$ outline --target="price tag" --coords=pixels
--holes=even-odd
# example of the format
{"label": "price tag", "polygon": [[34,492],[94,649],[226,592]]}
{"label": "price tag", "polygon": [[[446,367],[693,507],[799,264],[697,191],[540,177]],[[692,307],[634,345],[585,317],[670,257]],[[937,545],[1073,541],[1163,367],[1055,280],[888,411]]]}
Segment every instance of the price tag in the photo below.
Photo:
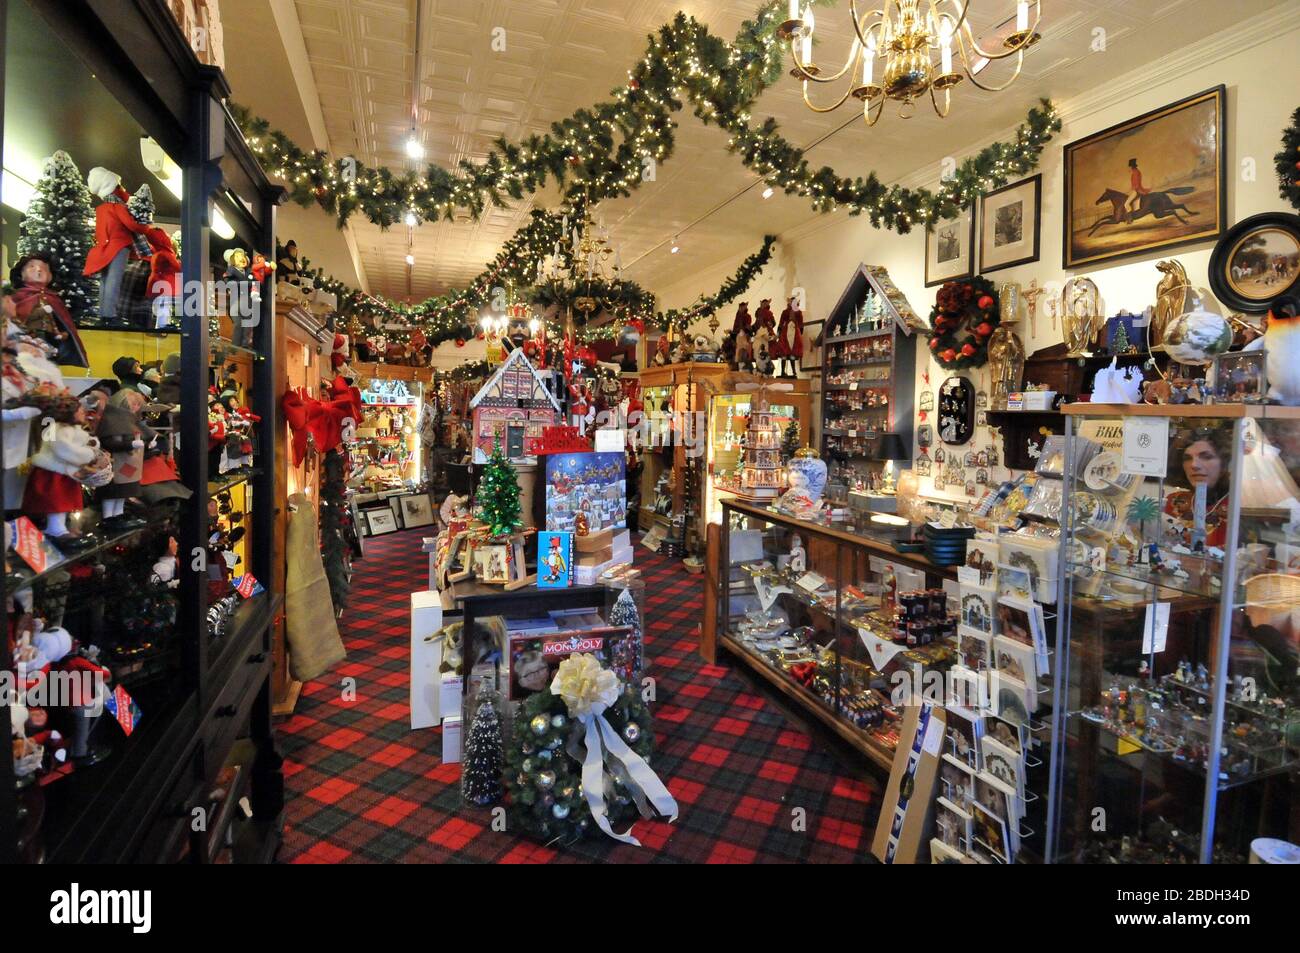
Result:
{"label": "price tag", "polygon": [[807,572],[796,581],[796,586],[811,593],[821,589],[825,584],[825,579],[816,573],[811,572]]}
{"label": "price tag", "polygon": [[848,431],[848,436],[852,438],[857,436],[857,432],[854,428]]}
{"label": "price tag", "polygon": [[18,555],[37,573],[43,572],[47,565],[48,560],[44,545],[45,535],[27,516],[20,516],[11,524],[13,531],[13,546]]}
{"label": "price tag", "polygon": [[850,391],[856,391],[858,388],[858,382],[852,382],[849,387]]}
{"label": "price tag", "polygon": [[627,445],[626,438],[626,431],[618,429],[604,429],[595,431],[595,452],[623,452]]}
{"label": "price tag", "polygon": [[1164,478],[1167,474],[1170,419],[1163,417],[1132,417],[1124,419],[1123,426],[1121,473]]}
{"label": "price tag", "polygon": [[1160,653],[1165,650],[1170,613],[1170,602],[1159,602],[1147,604],[1144,625],[1142,651],[1144,655],[1149,654]]}

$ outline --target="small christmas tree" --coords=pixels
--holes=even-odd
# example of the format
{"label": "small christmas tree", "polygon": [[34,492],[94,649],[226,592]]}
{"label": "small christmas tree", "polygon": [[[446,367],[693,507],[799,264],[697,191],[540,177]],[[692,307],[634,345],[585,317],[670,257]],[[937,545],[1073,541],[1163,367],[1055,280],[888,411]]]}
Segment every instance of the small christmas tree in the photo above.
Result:
{"label": "small christmas tree", "polygon": [[801,447],[799,422],[791,419],[784,431],[781,449],[782,464],[787,464]]}
{"label": "small christmas tree", "polygon": [[515,469],[506,457],[499,442],[494,443],[493,451],[485,468],[478,488],[476,500],[480,510],[479,519],[489,526],[491,536],[511,534],[522,526],[520,515],[520,491]]}
{"label": "small christmas tree", "polygon": [[1127,354],[1133,349],[1127,332],[1126,326],[1121,322],[1116,329],[1112,346],[1112,353],[1118,355]]}
{"label": "small christmas tree", "polygon": [[479,806],[491,804],[501,799],[503,793],[502,780],[503,744],[500,722],[494,705],[486,688],[481,688],[477,708],[466,739],[462,763],[462,794],[466,801]]}
{"label": "small christmas tree", "polygon": [[[147,183],[143,183],[128,202],[127,207],[131,215],[140,223],[146,225],[153,224],[156,208],[151,188]],[[133,235],[132,240],[136,254],[140,257],[146,258],[152,255],[153,249],[145,235]]]}
{"label": "small christmas tree", "polygon": [[94,243],[94,216],[91,197],[77,166],[66,152],[57,151],[45,161],[43,173],[21,226],[17,246],[18,256],[44,251],[50,255],[53,262],[53,286],[75,320],[95,313],[98,305],[98,279],[82,275],[87,256]]}
{"label": "small christmas tree", "polygon": [[614,669],[629,684],[638,684],[643,668],[642,633],[640,615],[635,601],[629,589],[623,588],[609,612],[608,621],[609,626],[628,626],[631,630],[630,638],[617,643],[615,650]]}
{"label": "small christmas tree", "polygon": [[148,225],[153,223],[156,212],[156,205],[149,185],[145,182],[138,189],[127,204],[128,210],[135,219],[142,224]]}

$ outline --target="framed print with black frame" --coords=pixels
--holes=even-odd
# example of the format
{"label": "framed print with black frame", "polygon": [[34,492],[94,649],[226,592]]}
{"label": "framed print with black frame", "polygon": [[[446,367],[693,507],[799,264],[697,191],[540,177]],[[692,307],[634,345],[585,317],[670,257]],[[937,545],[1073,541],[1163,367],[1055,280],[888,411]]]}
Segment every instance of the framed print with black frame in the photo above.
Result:
{"label": "framed print with black frame", "polygon": [[1280,296],[1300,294],[1300,215],[1284,212],[1270,212],[1252,216],[1237,223],[1219,240],[1211,256],[1209,274],[1211,289],[1220,302],[1232,309],[1251,314],[1266,314],[1272,301]]}
{"label": "framed print with black frame", "polygon": [[435,522],[430,499],[427,494],[412,494],[399,497],[404,526],[408,528],[413,528],[431,525]]}
{"label": "framed print with black frame", "polygon": [[981,198],[980,211],[979,269],[982,274],[1036,261],[1040,255],[1041,197],[1042,175],[1038,174],[988,193]]}
{"label": "framed print with black frame", "polygon": [[362,511],[366,518],[369,535],[378,536],[396,532],[398,528],[396,515],[388,506],[384,505]]}
{"label": "framed print with black frame", "polygon": [[950,281],[969,279],[974,275],[975,211],[973,205],[953,218],[939,221],[926,228],[925,263],[925,286],[930,287]]}
{"label": "framed print with black frame", "polygon": [[1064,149],[1063,267],[1069,269],[1171,249],[1218,238],[1226,227],[1227,193],[1226,87],[1219,85],[1067,144]]}

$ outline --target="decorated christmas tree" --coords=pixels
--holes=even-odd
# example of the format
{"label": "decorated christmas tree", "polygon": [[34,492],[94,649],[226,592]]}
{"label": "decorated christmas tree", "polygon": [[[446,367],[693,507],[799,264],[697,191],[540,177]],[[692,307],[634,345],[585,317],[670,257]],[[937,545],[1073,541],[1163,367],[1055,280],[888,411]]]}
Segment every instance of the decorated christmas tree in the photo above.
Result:
{"label": "decorated christmas tree", "polygon": [[512,533],[522,526],[520,515],[520,491],[515,469],[506,457],[499,441],[494,444],[492,453],[485,467],[479,485],[476,499],[479,509],[479,519],[489,527],[491,535],[497,536]]}
{"label": "decorated christmas tree", "polygon": [[98,279],[82,274],[88,253],[94,244],[94,216],[90,194],[77,166],[66,152],[57,151],[45,161],[43,173],[21,226],[16,248],[19,256],[42,251],[50,255],[53,262],[53,286],[75,320],[96,313],[98,298]]}
{"label": "decorated christmas tree", "polygon": [[335,448],[324,455],[320,493],[320,543],[324,568],[336,614],[342,611],[346,606],[350,590],[349,569],[349,544],[345,533],[346,523],[350,516],[345,500],[346,491],[343,454]]}
{"label": "decorated christmas tree", "polygon": [[502,781],[503,743],[499,718],[490,696],[484,688],[480,695],[477,708],[466,739],[462,763],[462,794],[465,800],[476,805],[488,805],[500,800],[503,794]]}
{"label": "decorated christmas tree", "polygon": [[800,430],[798,421],[792,419],[784,430],[781,449],[782,464],[787,464],[797,451],[801,449]]}

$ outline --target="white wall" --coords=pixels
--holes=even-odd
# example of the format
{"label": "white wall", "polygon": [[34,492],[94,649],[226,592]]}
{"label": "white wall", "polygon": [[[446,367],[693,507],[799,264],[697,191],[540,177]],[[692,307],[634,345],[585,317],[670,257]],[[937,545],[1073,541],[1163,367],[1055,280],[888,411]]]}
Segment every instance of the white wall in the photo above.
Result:
{"label": "white wall", "polygon": [[[1043,176],[1040,261],[992,273],[990,281],[1057,286],[1076,274],[1089,276],[1098,284],[1108,316],[1124,309],[1137,313],[1155,302],[1156,260],[1172,257],[1181,261],[1194,285],[1206,286],[1212,242],[1110,264],[1068,271],[1062,268],[1063,145],[1189,95],[1223,83],[1227,91],[1228,225],[1256,213],[1288,209],[1279,195],[1272,161],[1300,90],[1300,29],[1293,14],[1282,31],[1258,29],[1234,37],[1221,34],[1160,62],[1100,85],[1086,97],[1056,104],[1063,117],[1063,129],[1045,151],[1039,171]],[[752,310],[760,297],[772,297],[775,308],[789,290],[802,285],[807,295],[806,321],[824,319],[860,262],[885,266],[920,317],[928,316],[937,289],[924,287],[924,234],[918,230],[904,236],[875,229],[864,219],[841,212],[826,215],[782,238],[778,254],[746,293]],[[745,255],[713,265],[669,287],[655,289],[664,307],[679,306],[715,289]],[[1035,338],[1024,318],[1017,329],[1030,353],[1062,341],[1059,323],[1053,328],[1040,298]],[[917,349],[916,390],[935,389],[949,373],[932,362],[924,343]],[[937,166],[931,176],[908,179],[904,185],[934,187],[939,177]],[[988,392],[988,367],[966,374]],[[980,431],[970,445],[978,450],[992,442],[987,431]],[[719,315],[724,329],[730,326],[734,305]],[[1256,163],[1253,182],[1245,171],[1247,159]],[[958,158],[987,144],[973,142]],[[932,480],[922,480],[922,491],[933,492]],[[989,141],[1006,136],[1011,130],[999,130]],[[929,370],[929,385],[921,378]]]}

